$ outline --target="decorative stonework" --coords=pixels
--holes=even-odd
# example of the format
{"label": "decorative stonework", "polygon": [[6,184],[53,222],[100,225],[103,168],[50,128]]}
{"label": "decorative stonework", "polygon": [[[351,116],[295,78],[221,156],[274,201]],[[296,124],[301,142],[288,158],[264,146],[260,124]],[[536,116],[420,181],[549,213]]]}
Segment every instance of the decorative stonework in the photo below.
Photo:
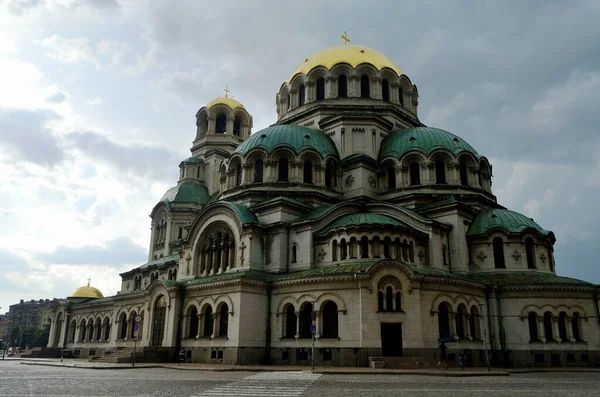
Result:
{"label": "decorative stonework", "polygon": [[345,180],[345,186],[349,188],[350,187],[352,186],[355,180],[353,176],[352,175],[348,175],[348,176]]}
{"label": "decorative stonework", "polygon": [[484,262],[487,257],[487,255],[482,251],[480,251],[477,256],[478,259],[482,262]]}
{"label": "decorative stonework", "polygon": [[376,180],[374,176],[373,175],[369,175],[368,178],[368,182],[370,187],[374,188],[376,185]]}
{"label": "decorative stonework", "polygon": [[540,260],[543,262],[541,263],[545,263],[546,259],[547,259],[544,253],[543,252],[540,256]]}
{"label": "decorative stonework", "polygon": [[517,263],[520,259],[521,255],[517,250],[515,250],[512,255],[512,256]]}
{"label": "decorative stonework", "polygon": [[318,254],[320,260],[323,261],[326,255],[326,252],[324,248],[321,248],[321,249]]}

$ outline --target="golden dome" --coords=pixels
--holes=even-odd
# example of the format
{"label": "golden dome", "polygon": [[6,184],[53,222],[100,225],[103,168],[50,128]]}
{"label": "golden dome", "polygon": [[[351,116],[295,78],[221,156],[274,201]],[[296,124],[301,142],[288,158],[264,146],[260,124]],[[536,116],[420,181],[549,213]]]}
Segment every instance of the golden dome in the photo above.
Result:
{"label": "golden dome", "polygon": [[209,102],[206,106],[206,107],[210,109],[212,107],[218,104],[222,104],[227,106],[231,108],[232,110],[238,108],[244,108],[243,104],[242,104],[238,101],[230,97],[218,97]]}
{"label": "golden dome", "polygon": [[103,294],[97,288],[91,287],[89,281],[88,282],[87,286],[83,286],[78,288],[73,292],[70,294],[68,298],[103,298]]}
{"label": "golden dome", "polygon": [[392,61],[384,55],[374,50],[367,47],[354,45],[342,45],[328,48],[316,53],[308,58],[295,69],[288,80],[289,83],[295,75],[301,73],[306,74],[315,67],[322,66],[329,70],[335,65],[339,63],[347,63],[354,68],[363,63],[367,63],[371,64],[380,70],[386,67],[392,69],[399,75],[403,74],[400,68]]}

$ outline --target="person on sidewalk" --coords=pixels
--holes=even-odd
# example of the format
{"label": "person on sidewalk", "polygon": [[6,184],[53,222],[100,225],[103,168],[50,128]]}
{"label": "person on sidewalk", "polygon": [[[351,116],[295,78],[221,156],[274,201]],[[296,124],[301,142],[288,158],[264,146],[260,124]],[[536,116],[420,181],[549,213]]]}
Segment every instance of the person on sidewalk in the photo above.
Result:
{"label": "person on sidewalk", "polygon": [[444,342],[441,342],[439,346],[438,345],[439,360],[437,366],[438,369],[440,369],[440,366],[443,362],[445,366],[446,371],[448,367],[447,360],[447,348]]}

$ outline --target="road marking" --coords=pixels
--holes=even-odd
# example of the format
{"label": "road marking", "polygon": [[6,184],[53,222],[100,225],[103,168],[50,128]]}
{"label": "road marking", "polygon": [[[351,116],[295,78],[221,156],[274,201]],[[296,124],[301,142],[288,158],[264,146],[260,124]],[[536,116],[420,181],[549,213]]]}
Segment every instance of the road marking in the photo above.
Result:
{"label": "road marking", "polygon": [[227,396],[246,397],[267,397],[271,396],[286,397],[295,397],[299,396],[314,382],[322,375],[301,371],[278,371],[276,372],[264,372],[252,375],[232,383],[211,389],[197,395],[196,397],[223,397]]}

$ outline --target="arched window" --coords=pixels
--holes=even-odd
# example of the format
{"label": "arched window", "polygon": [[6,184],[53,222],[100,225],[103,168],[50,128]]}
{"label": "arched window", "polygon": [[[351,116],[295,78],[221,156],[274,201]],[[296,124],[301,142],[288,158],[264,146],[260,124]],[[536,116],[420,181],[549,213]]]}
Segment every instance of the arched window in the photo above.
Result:
{"label": "arched window", "polygon": [[465,323],[466,309],[463,305],[459,305],[455,318],[456,326],[456,335],[461,339],[465,338]]}
{"label": "arched window", "polygon": [[385,237],[383,243],[383,252],[384,258],[391,258],[390,251],[391,240],[390,237]]}
{"label": "arched window", "polygon": [[399,100],[401,106],[404,106],[404,96],[403,89],[404,88],[400,87],[398,88]]}
{"label": "arched window", "polygon": [[322,310],[323,318],[323,331],[321,337],[326,338],[338,338],[338,308],[335,302],[330,301],[325,303]]}
{"label": "arched window", "polygon": [[290,110],[291,106],[291,96],[292,95],[288,94],[287,99],[287,109]]}
{"label": "arched window", "polygon": [[410,262],[414,262],[414,245],[413,241],[410,241],[409,243],[408,250],[409,260]]}
{"label": "arched window", "polygon": [[382,312],[383,310],[384,312],[384,295],[383,291],[378,291],[378,311]]}
{"label": "arched window", "polygon": [[198,311],[196,307],[192,306],[190,310],[189,317],[189,327],[188,338],[195,338],[198,336],[199,324]]}
{"label": "arched window", "polygon": [[418,162],[411,162],[409,166],[410,178],[410,184],[411,186],[415,185],[419,185],[421,184],[420,179],[420,167]]}
{"label": "arched window", "polygon": [[219,336],[222,337],[226,337],[228,333],[228,316],[229,318],[228,305],[224,303],[223,303],[220,310],[219,315]]}
{"label": "arched window", "polygon": [[233,129],[233,135],[236,136],[240,136],[241,132],[241,120],[239,116],[237,116],[234,118]]}
{"label": "arched window", "polygon": [[[76,322],[74,319],[71,323],[69,337],[69,342],[75,342],[75,338]],[[107,338],[106,338],[107,340],[109,339]]]}
{"label": "arched window", "polygon": [[505,263],[503,246],[503,242],[502,238],[498,237],[497,237],[493,239],[493,249],[495,268],[506,268]]}
{"label": "arched window", "polygon": [[300,330],[300,338],[311,338],[312,334],[311,335],[312,315],[312,303],[306,303],[302,308],[300,314],[300,319],[299,317],[300,322],[299,326]]}
{"label": "arched window", "polygon": [[385,79],[383,79],[382,82],[382,99],[385,101],[390,101],[390,95],[389,86],[389,82]]}
{"label": "arched window", "polygon": [[436,182],[438,184],[446,184],[445,164],[443,160],[438,160],[435,162]]}
{"label": "arched window", "polygon": [[348,249],[347,244],[345,239],[342,239],[340,243],[340,259],[343,260],[347,259],[348,253]]}
{"label": "arched window", "polygon": [[261,183],[263,182],[264,164],[262,159],[257,159],[254,164],[254,183]]}
{"label": "arched window", "polygon": [[476,306],[472,306],[469,319],[469,325],[470,333],[471,337],[475,340],[480,339],[479,327],[480,321],[478,310]]}
{"label": "arched window", "polygon": [[306,160],[303,164],[303,182],[308,184],[312,184],[313,182],[313,168],[312,163],[310,160]]}
{"label": "arched window", "polygon": [[566,312],[561,312],[560,311],[558,320],[559,336],[562,342],[563,341],[567,341],[567,323],[566,319],[567,315]]}
{"label": "arched window", "polygon": [[364,75],[360,77],[360,83],[361,97],[365,98],[369,98],[370,96],[370,80],[368,76]]}
{"label": "arched window", "polygon": [[392,286],[387,286],[385,292],[385,310],[388,311],[393,311],[393,307],[394,297],[393,290]]}
{"label": "arched window", "polygon": [[213,333],[214,323],[213,313],[211,305],[207,305],[204,312],[203,317],[203,336],[206,337],[211,337]]}
{"label": "arched window", "polygon": [[306,86],[302,85],[299,87],[298,98],[298,106],[301,106],[305,104],[305,87]]}
{"label": "arched window", "polygon": [[530,338],[530,341],[535,342],[535,341],[539,341],[538,328],[537,314],[533,311],[528,313],[528,322]]}
{"label": "arched window", "polygon": [[220,114],[216,117],[215,126],[215,133],[220,134],[224,134],[226,131],[226,126],[227,118],[225,114]]}
{"label": "arched window", "polygon": [[543,322],[544,326],[544,330],[546,341],[554,341],[552,322],[552,314],[549,312],[545,312],[544,315]]}
{"label": "arched window", "polygon": [[449,310],[448,303],[441,303],[438,307],[438,320],[439,334],[439,338],[444,338],[450,336]]}
{"label": "arched window", "polygon": [[581,341],[583,340],[581,335],[580,328],[580,316],[579,312],[574,312],[571,321],[573,338],[577,341]]}
{"label": "arched window", "polygon": [[395,298],[395,311],[402,311],[401,300],[401,295],[400,291],[396,291]]}
{"label": "arched window", "polygon": [[242,183],[242,169],[241,164],[237,164],[235,171],[235,177],[236,187],[241,185]]}
{"label": "arched window", "polygon": [[460,172],[460,182],[462,185],[469,186],[468,177],[468,171],[467,164],[463,161],[461,161],[460,164],[459,168]]}
{"label": "arched window", "polygon": [[368,258],[368,246],[369,244],[368,237],[364,236],[362,237],[361,238],[361,258]]}
{"label": "arched window", "polygon": [[291,253],[291,263],[296,263],[297,261],[297,245],[293,244],[292,246]]}
{"label": "arched window", "polygon": [[329,163],[326,165],[325,172],[325,183],[326,187],[331,188],[333,185],[333,179],[332,181],[333,175],[332,168],[330,164]]}
{"label": "arched window", "polygon": [[338,93],[337,94],[338,97],[347,97],[347,79],[346,75],[343,75],[343,74],[338,77],[337,82]]}
{"label": "arched window", "polygon": [[527,264],[529,269],[535,269],[536,267],[535,262],[534,243],[532,238],[528,237],[525,241],[526,254]]}
{"label": "arched window", "polygon": [[337,240],[333,240],[332,245],[332,261],[337,261],[338,259],[338,245]]}
{"label": "arched window", "polygon": [[396,174],[395,167],[392,166],[387,169],[387,174],[388,188],[389,190],[396,189]]}
{"label": "arched window", "polygon": [[[79,340],[81,341],[85,341],[86,333],[86,321],[84,320],[83,319],[80,325],[80,336]],[[125,332],[125,337],[126,335],[126,330]]]}
{"label": "arched window", "polygon": [[288,304],[285,313],[285,331],[284,338],[295,338],[296,332],[297,317],[296,316],[294,307],[292,304]]}
{"label": "arched window", "polygon": [[120,317],[120,334],[119,338],[122,339],[126,339],[127,335],[127,321],[126,316],[123,312]]}
{"label": "arched window", "polygon": [[316,84],[316,100],[321,100],[325,99],[325,83],[324,78],[318,78]]}
{"label": "arched window", "polygon": [[283,157],[279,159],[278,164],[278,181],[281,182],[288,182],[288,169],[289,163],[287,159],[288,158]]}

